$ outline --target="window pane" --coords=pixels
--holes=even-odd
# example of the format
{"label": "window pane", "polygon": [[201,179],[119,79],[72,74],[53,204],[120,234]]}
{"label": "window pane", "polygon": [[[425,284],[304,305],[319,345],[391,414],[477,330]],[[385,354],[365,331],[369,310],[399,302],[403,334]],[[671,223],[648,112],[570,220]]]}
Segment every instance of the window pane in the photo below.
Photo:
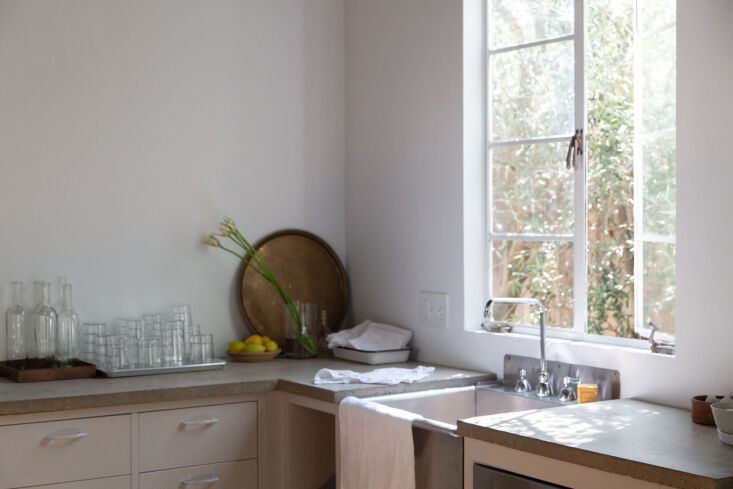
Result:
{"label": "window pane", "polygon": [[[549,325],[570,328],[573,323],[573,243],[562,242],[493,241],[492,247],[493,289],[492,295],[496,297],[522,297],[540,299],[547,311],[546,321]],[[498,320],[506,320],[523,324],[538,324],[533,315],[536,309],[526,306],[494,311],[494,317]]]}
{"label": "window pane", "polygon": [[652,30],[656,28],[675,21],[676,17],[676,0],[639,0],[639,29],[643,32]]}
{"label": "window pane", "polygon": [[643,131],[650,131],[675,128],[676,108],[676,29],[669,28],[642,40],[643,103]]}
{"label": "window pane", "polygon": [[574,221],[573,186],[574,172],[565,168],[566,143],[549,143],[498,147],[491,149],[493,198],[493,231],[499,233],[560,234],[572,234]]}
{"label": "window pane", "polygon": [[654,139],[646,142],[643,149],[644,219],[644,232],[668,236],[675,236],[676,204],[676,193],[675,136]]}
{"label": "window pane", "polygon": [[587,329],[589,333],[610,336],[635,337],[634,322],[634,241],[634,105],[633,64],[634,0],[590,0],[587,10],[587,86],[588,136],[587,140],[588,264],[588,314]]}
{"label": "window pane", "polygon": [[663,243],[644,243],[644,283],[643,290],[644,294],[643,323],[646,327],[650,319],[654,321],[662,331],[671,334],[675,334],[675,290],[676,286],[675,277],[675,245]]}
{"label": "window pane", "polygon": [[492,140],[518,139],[568,134],[573,132],[574,107],[573,80],[574,66],[572,41],[566,41],[496,54],[489,57],[490,71],[491,107],[491,126]]}
{"label": "window pane", "polygon": [[489,27],[490,37],[489,44],[491,49],[515,45],[572,34],[574,29],[574,23],[573,0],[489,0]]}

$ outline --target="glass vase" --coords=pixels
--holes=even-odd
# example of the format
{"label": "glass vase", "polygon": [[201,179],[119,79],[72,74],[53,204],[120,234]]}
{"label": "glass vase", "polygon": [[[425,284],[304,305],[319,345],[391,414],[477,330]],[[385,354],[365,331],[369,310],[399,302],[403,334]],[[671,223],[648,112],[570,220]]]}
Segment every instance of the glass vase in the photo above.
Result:
{"label": "glass vase", "polygon": [[38,281],[36,284],[36,305],[32,313],[32,339],[30,347],[30,358],[48,360],[54,360],[55,354],[55,340],[57,321],[57,315],[55,310],[51,307],[50,288],[50,283]]}
{"label": "glass vase", "polygon": [[78,359],[79,319],[77,314],[72,305],[72,288],[70,284],[66,283],[62,285],[62,306],[58,313],[58,317],[56,331],[56,346],[55,350],[56,354],[56,359],[62,362],[67,362],[74,359]]}
{"label": "glass vase", "polygon": [[24,288],[22,282],[12,282],[12,303],[6,313],[6,360],[21,360],[26,358],[28,352],[26,339],[27,333],[25,325],[25,310],[22,304]]}

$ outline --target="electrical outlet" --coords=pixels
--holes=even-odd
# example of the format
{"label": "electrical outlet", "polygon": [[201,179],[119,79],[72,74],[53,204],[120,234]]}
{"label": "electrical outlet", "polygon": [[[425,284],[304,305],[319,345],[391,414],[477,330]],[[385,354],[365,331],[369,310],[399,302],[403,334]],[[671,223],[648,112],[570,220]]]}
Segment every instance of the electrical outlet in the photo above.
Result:
{"label": "electrical outlet", "polygon": [[434,292],[420,291],[420,308],[421,326],[443,329],[447,329],[448,325],[447,321],[448,315],[448,293]]}

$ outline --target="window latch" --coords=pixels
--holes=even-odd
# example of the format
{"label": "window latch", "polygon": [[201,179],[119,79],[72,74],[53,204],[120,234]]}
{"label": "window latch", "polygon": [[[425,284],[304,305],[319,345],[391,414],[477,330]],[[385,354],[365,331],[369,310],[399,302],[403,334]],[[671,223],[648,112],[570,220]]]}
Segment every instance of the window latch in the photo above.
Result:
{"label": "window latch", "polygon": [[583,140],[583,129],[577,129],[575,133],[570,139],[568,150],[566,158],[566,169],[577,169],[577,165],[576,161],[578,156],[583,154],[584,141]]}

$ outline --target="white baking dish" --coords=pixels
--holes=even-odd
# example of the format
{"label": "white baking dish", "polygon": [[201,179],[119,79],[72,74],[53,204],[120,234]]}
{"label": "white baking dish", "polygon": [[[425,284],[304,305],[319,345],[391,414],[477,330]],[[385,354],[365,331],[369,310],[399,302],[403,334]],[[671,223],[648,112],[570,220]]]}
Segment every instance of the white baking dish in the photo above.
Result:
{"label": "white baking dish", "polygon": [[334,357],[342,359],[371,365],[393,363],[399,363],[407,361],[411,350],[410,348],[393,350],[371,351],[361,350],[343,347],[338,347],[333,350]]}

